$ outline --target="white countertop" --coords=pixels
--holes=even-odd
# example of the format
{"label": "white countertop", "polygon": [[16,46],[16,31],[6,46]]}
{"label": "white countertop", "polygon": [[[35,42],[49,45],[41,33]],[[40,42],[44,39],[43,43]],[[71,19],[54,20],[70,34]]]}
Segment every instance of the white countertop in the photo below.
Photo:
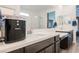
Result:
{"label": "white countertop", "polygon": [[[29,35],[27,35],[26,39],[22,40],[22,41],[19,41],[14,43],[9,43],[10,44],[0,43],[0,53],[5,53],[8,52],[34,44],[35,43],[42,41],[55,36],[60,35],[60,37],[67,36],[67,33],[57,33],[57,32],[51,31],[46,29],[47,31],[45,31],[45,28],[43,32],[42,31],[39,31],[40,30],[36,31],[36,33],[34,31],[33,34],[29,34]],[[44,31],[45,31],[45,32]]]}
{"label": "white countertop", "polygon": [[27,35],[27,38],[21,41],[20,41],[13,43],[6,44],[4,43],[0,43],[0,52],[3,53],[8,52],[21,48],[35,43],[48,39],[48,38],[53,37],[57,35],[58,35],[58,33],[54,33],[52,34],[33,34]]}
{"label": "white countertop", "polygon": [[67,31],[68,32],[74,30],[71,28],[56,28],[55,31]]}
{"label": "white countertop", "polygon": [[69,32],[73,30],[73,43],[76,43],[76,30],[74,30],[75,27],[65,25],[64,24],[62,29],[62,26],[60,27],[55,28],[55,31],[60,31]]}
{"label": "white countertop", "polygon": [[62,26],[57,26],[55,29],[55,31],[69,31],[74,30],[72,26],[64,25],[60,25]]}

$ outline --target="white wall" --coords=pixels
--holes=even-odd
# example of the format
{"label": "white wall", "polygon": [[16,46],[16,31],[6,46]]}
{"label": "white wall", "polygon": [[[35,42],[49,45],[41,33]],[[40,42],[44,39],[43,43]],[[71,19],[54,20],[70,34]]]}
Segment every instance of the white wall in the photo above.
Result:
{"label": "white wall", "polygon": [[[27,30],[40,28],[39,23],[39,14],[40,16],[39,12],[34,11],[30,10],[22,10],[20,7],[20,5],[0,5],[1,9],[4,13],[2,14],[13,15],[20,15],[20,12],[24,11],[25,12],[29,14],[31,16],[27,17],[26,18],[25,20],[28,22],[26,22]],[[6,8],[5,9],[5,10],[2,9]],[[7,10],[7,11],[6,12],[6,10]]]}
{"label": "white wall", "polygon": [[[41,28],[47,28],[47,12],[56,11],[56,19],[57,21],[58,17],[64,15],[62,16],[66,16],[66,18],[71,19],[75,19],[76,15],[74,14],[76,14],[75,10],[75,6],[70,6],[72,5],[68,6],[70,5],[66,6],[65,5],[63,6],[53,6],[55,7],[52,6],[49,8],[45,10],[45,9],[39,12],[34,11],[30,10],[25,10],[26,13],[30,13],[28,14],[31,16],[27,17],[26,16],[27,24],[28,31],[31,27],[32,29]],[[5,7],[11,9],[12,9],[16,12],[14,12],[15,15],[19,15],[19,14],[21,11],[20,6],[16,5],[1,5],[0,7]],[[39,18],[40,18],[40,19],[39,20]]]}
{"label": "white wall", "polygon": [[[43,17],[41,24],[42,23],[41,27],[43,28],[47,28],[47,12],[55,11],[56,13],[56,15],[55,16],[58,23],[60,25],[60,20],[58,22],[59,16],[63,16],[65,20],[66,19],[70,19],[71,20],[76,19],[76,12],[75,5],[71,6],[73,5],[68,5],[64,6],[66,5],[60,6],[59,5],[57,6],[51,7],[48,9],[41,12],[41,16]],[[65,24],[67,25],[68,24],[64,23]],[[64,22],[62,21],[61,21],[61,22]],[[61,19],[62,20],[64,19]]]}
{"label": "white wall", "polygon": [[[4,11],[4,14],[9,14],[10,15],[10,13],[12,13],[12,11],[15,11],[13,12],[14,15],[19,15],[19,12],[20,12],[20,6],[19,5],[0,5],[1,8],[5,8],[6,10],[9,9],[9,11],[8,12]],[[2,9],[3,10],[3,9]],[[11,12],[10,11],[11,11]],[[10,13],[9,13],[10,12]],[[12,15],[12,14],[11,15]]]}
{"label": "white wall", "polygon": [[41,11],[40,14],[42,18],[41,21],[42,19],[41,24],[41,28],[47,28],[47,13],[53,11],[55,11],[55,7],[52,6],[46,10]]}
{"label": "white wall", "polygon": [[[25,10],[25,12],[30,14],[29,18],[28,16],[27,19],[28,26],[26,27],[30,28],[28,27],[35,28],[47,28],[47,12],[56,11],[56,20],[57,20],[59,16],[65,16],[65,18],[70,19],[75,19],[76,15],[76,11],[75,6],[69,5],[64,6],[66,5],[62,6],[58,6],[60,5],[56,6],[52,7],[54,6],[52,6],[45,10],[45,9],[39,12],[34,11],[30,10]],[[8,8],[14,10],[14,15],[19,15],[19,12],[21,12],[20,7],[19,5],[0,5],[0,7],[3,7]],[[39,18],[40,17],[41,18],[39,21]],[[37,16],[38,16],[39,16],[38,18]],[[40,23],[38,22],[40,21]]]}
{"label": "white wall", "polygon": [[35,29],[40,28],[39,24],[40,26],[39,21],[39,19],[40,13],[36,11],[32,10],[26,10],[23,9],[19,11],[22,12],[29,14],[30,15],[26,17],[27,25],[26,23],[27,29],[28,32],[30,29]]}
{"label": "white wall", "polygon": [[57,16],[61,16],[68,17],[70,19],[74,19],[76,16],[76,12],[75,5],[64,5],[62,6],[57,6],[56,8]]}
{"label": "white wall", "polygon": [[[59,18],[59,16],[64,16],[65,19],[69,19],[72,20],[72,19],[75,19],[76,16],[76,9],[75,9],[75,6],[72,6],[72,5],[67,5],[65,6],[64,4],[63,6],[59,6],[60,5],[50,6],[49,8],[42,10],[40,12],[35,11],[34,10],[32,11],[32,10],[22,10],[25,11],[26,13],[29,13],[30,16],[29,17],[27,17],[27,28],[29,30],[31,28],[31,29],[37,29],[37,28],[47,28],[47,12],[55,11],[56,13],[55,17],[56,17],[57,22],[59,23],[59,25],[61,25],[60,21],[58,21]],[[41,19],[38,18],[40,17]],[[39,17],[37,17],[38,15]],[[61,21],[62,23],[63,21]],[[36,16],[36,17],[35,16]],[[61,19],[62,20],[62,19]],[[65,24],[65,23],[64,23]]]}

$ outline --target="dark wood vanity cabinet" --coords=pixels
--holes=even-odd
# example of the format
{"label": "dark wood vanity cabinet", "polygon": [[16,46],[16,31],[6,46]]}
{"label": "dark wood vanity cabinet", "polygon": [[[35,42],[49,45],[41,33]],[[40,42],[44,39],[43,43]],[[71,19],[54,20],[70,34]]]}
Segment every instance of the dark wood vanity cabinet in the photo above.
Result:
{"label": "dark wood vanity cabinet", "polygon": [[56,47],[55,52],[58,53],[61,51],[60,45],[60,41],[56,42],[56,44],[55,49]]}
{"label": "dark wood vanity cabinet", "polygon": [[59,35],[55,37],[54,38],[54,51],[55,53],[59,53],[61,50],[60,46],[60,42]]}
{"label": "dark wood vanity cabinet", "polygon": [[[58,53],[60,50],[60,42],[59,35],[54,37],[48,38],[48,39],[34,44],[29,46],[25,47],[25,52],[28,53]],[[57,41],[57,42],[56,43],[56,41]]]}
{"label": "dark wood vanity cabinet", "polygon": [[24,53],[24,48],[19,48],[21,49],[17,49],[13,51],[7,53]]}
{"label": "dark wood vanity cabinet", "polygon": [[73,42],[73,31],[72,31],[70,32],[69,33],[69,37],[70,35],[69,39],[71,39],[70,44],[71,46]]}
{"label": "dark wood vanity cabinet", "polygon": [[70,48],[73,43],[73,30],[71,31],[58,31],[56,32],[64,33],[68,33],[68,36],[64,38],[61,37],[60,40],[61,40],[60,43],[60,48],[62,49],[66,49]]}
{"label": "dark wood vanity cabinet", "polygon": [[[54,40],[53,36],[52,38],[49,38],[43,41],[33,44],[29,46],[25,47],[25,52],[28,53],[45,53],[47,48],[51,46],[49,45],[53,45],[54,41]],[[53,48],[49,49],[52,50],[52,49]]]}
{"label": "dark wood vanity cabinet", "polygon": [[[47,39],[33,44],[20,49],[15,50],[10,52],[11,53],[57,53],[61,50],[59,50],[60,48],[59,44],[60,46],[59,34],[58,36],[52,37]],[[56,41],[57,41],[57,42],[56,43]]]}
{"label": "dark wood vanity cabinet", "polygon": [[52,45],[45,49],[45,53],[54,53],[55,51],[54,52],[55,48],[54,50],[54,44],[52,44]]}

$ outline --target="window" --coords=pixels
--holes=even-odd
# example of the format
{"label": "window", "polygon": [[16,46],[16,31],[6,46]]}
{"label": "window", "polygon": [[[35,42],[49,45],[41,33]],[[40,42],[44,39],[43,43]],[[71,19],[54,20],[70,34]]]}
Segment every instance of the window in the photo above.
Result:
{"label": "window", "polygon": [[55,11],[47,13],[47,26],[48,28],[52,28],[56,26],[54,26],[55,18]]}

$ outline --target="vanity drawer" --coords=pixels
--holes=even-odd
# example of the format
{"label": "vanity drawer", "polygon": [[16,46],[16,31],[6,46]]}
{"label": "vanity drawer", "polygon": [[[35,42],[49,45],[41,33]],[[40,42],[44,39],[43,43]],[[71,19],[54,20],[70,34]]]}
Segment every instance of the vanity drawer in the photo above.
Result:
{"label": "vanity drawer", "polygon": [[48,46],[53,43],[54,43],[54,38],[52,37],[53,38],[49,38],[43,41],[30,45],[26,47],[25,48],[25,52],[28,53],[35,53],[41,50],[47,46]]}

